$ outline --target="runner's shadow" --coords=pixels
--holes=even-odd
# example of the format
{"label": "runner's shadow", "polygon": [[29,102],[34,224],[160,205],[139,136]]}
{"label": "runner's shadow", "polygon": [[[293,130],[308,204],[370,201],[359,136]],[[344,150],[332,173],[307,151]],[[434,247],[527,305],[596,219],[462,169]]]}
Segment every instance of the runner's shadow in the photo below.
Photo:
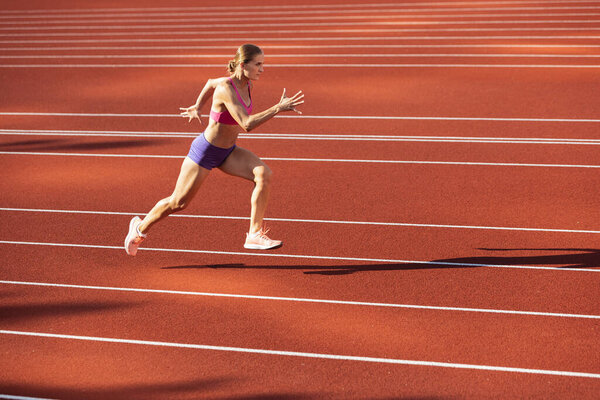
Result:
{"label": "runner's shadow", "polygon": [[512,252],[516,251],[545,252],[561,252],[561,254],[537,254],[529,256],[481,256],[441,259],[418,263],[382,263],[372,264],[329,266],[317,265],[248,265],[239,263],[225,264],[193,265],[168,266],[161,269],[216,269],[297,270],[302,270],[306,274],[331,275],[345,275],[360,272],[389,271],[439,269],[453,268],[476,268],[492,266],[549,266],[560,268],[593,268],[600,267],[600,249],[529,249],[525,248],[519,249],[501,249],[481,248],[480,250],[492,252]]}

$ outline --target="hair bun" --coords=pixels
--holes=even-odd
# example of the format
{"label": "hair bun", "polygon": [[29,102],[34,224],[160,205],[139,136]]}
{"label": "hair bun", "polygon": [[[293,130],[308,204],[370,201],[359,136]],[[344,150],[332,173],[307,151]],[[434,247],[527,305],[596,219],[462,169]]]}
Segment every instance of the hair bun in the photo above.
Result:
{"label": "hair bun", "polygon": [[233,73],[235,70],[237,65],[235,60],[230,60],[228,64],[228,71]]}

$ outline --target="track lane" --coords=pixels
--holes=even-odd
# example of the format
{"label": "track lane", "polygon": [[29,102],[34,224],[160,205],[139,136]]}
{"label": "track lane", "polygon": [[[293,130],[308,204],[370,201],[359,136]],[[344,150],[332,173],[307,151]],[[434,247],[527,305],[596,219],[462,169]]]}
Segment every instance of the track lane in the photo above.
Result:
{"label": "track lane", "polygon": [[[597,197],[588,187],[597,174],[594,169],[513,167],[457,165],[402,165],[268,161],[276,174],[267,216],[296,218],[496,226],[532,227],[597,230]],[[181,164],[181,159],[154,159],[85,157],[31,156],[12,155],[3,158],[6,177],[0,185],[3,191],[3,207],[97,210],[136,212],[150,209],[160,198],[168,196],[171,192]],[[199,196],[187,212],[207,215],[248,215],[251,184],[215,171],[205,183]],[[348,183],[348,174],[352,171],[359,177],[370,177],[359,184]],[[289,205],[293,198],[296,212],[290,216]],[[120,196],[106,196],[117,189]],[[343,198],[338,197],[341,190],[345,194]],[[331,198],[339,199],[333,206]],[[27,199],[23,199],[22,193],[27,193]],[[322,174],[325,167],[328,174]]]}
{"label": "track lane", "polygon": [[[39,331],[41,325],[46,333],[66,333],[77,335],[182,343],[195,343],[216,346],[399,359],[565,371],[597,373],[597,364],[586,356],[598,339],[598,321],[540,317],[509,316],[473,313],[452,313],[429,310],[399,310],[338,305],[278,302],[240,299],[208,298],[198,299],[187,296],[117,293],[79,290],[10,286],[11,296],[5,299],[2,331]],[[526,356],[522,351],[523,347],[529,348]],[[465,334],[473,339],[464,341]]]}
{"label": "track lane", "polygon": [[[332,159],[390,161],[398,160],[407,161],[505,163],[558,165],[596,165],[600,151],[600,139],[571,138],[549,139],[501,138],[456,137],[377,135],[355,135],[347,137],[329,137],[311,133],[293,137],[291,133],[276,134],[242,133],[236,145],[249,149],[261,157],[299,159]],[[132,132],[130,136],[122,131],[113,132],[97,131],[98,136],[94,137],[94,133],[74,133],[72,137],[67,130],[64,134],[0,135],[0,151],[9,158],[11,153],[29,153],[35,158],[36,154],[59,153],[66,157],[70,154],[125,155],[139,158],[160,155],[184,159],[191,142],[198,134],[190,132],[174,133]]]}
{"label": "track lane", "polygon": [[[402,74],[388,75],[383,79],[376,74],[365,74],[364,69],[350,68],[333,69],[329,68],[269,68],[267,63],[264,70],[269,79],[257,83],[254,95],[255,107],[259,110],[268,108],[280,98],[282,87],[289,91],[303,90],[307,97],[302,111],[308,115],[401,115],[430,116],[433,109],[438,116],[492,117],[496,116],[554,118],[567,116],[571,118],[590,118],[598,115],[594,105],[594,85],[598,75],[589,70],[544,70],[543,74],[531,69],[416,68],[402,69]],[[111,112],[176,114],[179,107],[193,101],[204,82],[200,78],[195,85],[190,83],[189,75],[180,71],[166,68],[150,69],[116,69],[104,68],[88,70],[66,68],[44,72],[45,79],[41,84],[37,81],[35,90],[27,90],[22,82],[32,82],[39,72],[34,69],[16,70],[2,70],[2,81],[10,95],[11,109],[1,111],[39,111],[92,110],[96,113]],[[221,68],[204,68],[199,72],[206,76],[218,76],[224,74]],[[327,76],[328,85],[325,89],[314,76]],[[359,82],[370,89],[365,91],[359,86],[347,82]],[[330,94],[332,90],[338,94],[333,99]],[[52,93],[52,98],[46,98],[44,93]],[[539,102],[539,97],[553,101]],[[290,80],[300,83],[290,85]]]}
{"label": "track lane", "polygon": [[[147,255],[144,259],[144,264],[139,263],[139,259],[126,259],[125,262],[129,268],[126,274],[115,274],[115,266],[119,272],[122,270],[124,256],[121,252],[110,250],[86,250],[85,253],[81,249],[56,249],[48,250],[46,249],[40,253],[49,255],[46,260],[48,264],[40,265],[34,261],[28,263],[31,267],[24,270],[22,267],[23,261],[40,255],[35,251],[32,255],[30,248],[18,249],[26,246],[1,245],[11,249],[10,255],[15,261],[13,264],[16,269],[11,268],[10,274],[28,274],[37,272],[33,275],[37,277],[61,277],[65,279],[81,278],[81,279],[95,280],[117,279],[122,282],[130,282],[133,274],[142,281],[163,284],[169,282],[169,285],[175,284],[184,286],[193,282],[194,285],[206,285],[207,287],[231,288],[231,285],[238,289],[249,289],[255,287],[292,292],[294,291],[308,291],[312,285],[313,294],[316,285],[323,294],[331,294],[331,278],[344,279],[349,283],[349,286],[344,286],[346,289],[353,289],[361,295],[369,295],[374,290],[366,291],[367,288],[380,287],[384,279],[387,279],[386,283],[392,290],[384,296],[393,299],[395,296],[407,296],[408,299],[424,299],[428,296],[430,300],[435,298],[436,293],[439,297],[441,292],[443,300],[453,304],[456,299],[469,300],[471,303],[487,303],[487,305],[494,303],[508,305],[508,304],[529,304],[529,305],[544,306],[548,302],[548,292],[565,294],[565,297],[558,298],[552,303],[557,309],[584,309],[588,308],[593,310],[595,306],[591,301],[581,299],[581,288],[589,287],[595,283],[593,279],[582,277],[591,274],[595,276],[595,273],[567,272],[567,271],[519,271],[517,275],[514,270],[507,271],[494,269],[478,268],[478,269],[435,270],[441,273],[439,277],[433,274],[431,270],[415,269],[415,270],[402,270],[404,280],[398,283],[398,270],[376,272],[382,276],[370,282],[376,286],[365,285],[364,275],[368,273],[375,275],[374,271],[368,270],[361,266],[358,269],[343,269],[331,268],[329,265],[326,269],[309,269],[307,274],[298,274],[299,268],[304,272],[307,265],[292,265],[291,268],[282,269],[285,265],[276,265],[281,263],[274,263],[274,268],[266,268],[262,263],[258,265],[254,262],[255,259],[244,260],[244,269],[234,265],[226,265],[217,270],[206,268],[205,264],[199,265],[197,256],[184,255],[185,256],[169,254],[163,255],[161,254],[142,253],[140,255]],[[593,395],[587,390],[596,388],[587,382],[581,383],[579,380],[550,379],[551,380],[524,379],[511,377],[510,384],[507,385],[505,378],[496,379],[498,374],[455,374],[457,371],[452,371],[452,374],[443,373],[431,373],[430,371],[425,372],[426,375],[410,375],[416,369],[403,369],[402,371],[409,371],[408,375],[395,375],[393,370],[390,376],[390,369],[378,369],[364,368],[345,364],[341,367],[339,364],[334,366],[331,363],[314,363],[311,366],[319,372],[319,376],[329,376],[329,383],[322,383],[315,375],[312,380],[319,389],[320,395],[328,390],[332,393],[331,397],[346,397],[349,390],[352,394],[356,393],[360,397],[365,387],[367,390],[365,395],[372,395],[373,393],[382,393],[382,388],[389,388],[389,396],[397,396],[400,390],[401,395],[427,395],[431,390],[432,396],[443,394],[456,393],[457,396],[467,396],[480,390],[482,396],[489,396],[490,393],[497,393],[498,387],[503,387],[503,394],[517,390],[512,388],[527,388],[531,396],[540,395],[543,396],[547,389],[554,393],[561,392],[565,398],[570,396],[585,398]],[[442,114],[452,115],[447,113],[453,111],[455,115],[461,115],[463,109],[474,111],[472,115],[491,115],[498,112],[500,115],[511,115],[511,114],[530,116],[536,114],[554,116],[567,114],[573,115],[573,109],[577,107],[582,116],[587,113],[586,118],[594,114],[591,108],[581,105],[587,101],[589,103],[589,99],[594,97],[590,90],[587,99],[585,91],[589,82],[589,75],[576,73],[567,73],[570,78],[562,86],[554,86],[555,89],[567,88],[564,92],[566,98],[553,101],[551,105],[549,102],[540,108],[535,93],[551,95],[552,91],[548,89],[540,89],[541,87],[546,87],[550,81],[544,82],[543,80],[531,80],[535,82],[526,88],[519,82],[521,79],[531,79],[533,73],[523,74],[519,71],[515,74],[513,70],[507,74],[506,71],[503,72],[504,75],[494,75],[502,78],[495,89],[482,83],[471,88],[474,92],[481,92],[482,89],[493,96],[495,90],[501,92],[507,87],[520,88],[511,92],[512,98],[519,98],[519,103],[512,103],[509,107],[504,104],[499,110],[489,106],[485,97],[474,98],[472,102],[465,100],[455,101],[456,108],[441,104],[441,101],[432,98],[437,97],[440,99],[451,98],[452,99],[460,98],[462,92],[451,89],[445,93],[433,93],[431,88],[440,87],[440,78],[447,71],[440,71],[440,75],[431,82],[431,85],[422,85],[424,92],[421,92],[423,94],[428,91],[430,98],[420,97],[410,106],[406,106],[405,103],[411,103],[404,100],[400,101],[410,112],[425,111],[427,107],[435,106]],[[121,377],[110,377],[105,372],[97,372],[97,377],[106,377],[102,382],[100,379],[93,378],[94,366],[86,365],[86,362],[73,357],[70,365],[76,365],[80,370],[86,372],[73,374],[76,378],[74,380],[64,376],[52,376],[52,372],[39,372],[39,368],[31,368],[37,372],[37,377],[32,377],[30,374],[27,379],[31,382],[29,388],[23,387],[22,383],[14,382],[12,388],[23,391],[30,390],[34,386],[37,390],[54,391],[55,394],[57,390],[61,393],[65,393],[65,390],[60,388],[80,385],[81,380],[90,383],[93,388],[97,388],[95,394],[102,398],[102,394],[106,395],[106,390],[103,390],[106,381],[114,382],[115,379],[123,384],[118,389],[125,390],[125,393],[121,392],[124,398],[128,394],[144,389],[144,385],[140,384],[140,379],[129,379],[129,374],[123,373]],[[555,205],[551,205],[556,200],[557,207],[560,201],[570,198],[565,204],[571,205],[572,209],[583,210],[580,214],[573,213],[571,209],[555,222],[562,224],[568,221],[579,221],[591,217],[590,221],[597,220],[597,218],[593,217],[596,204],[590,196],[584,195],[583,198],[574,200],[573,193],[584,193],[586,182],[592,182],[591,176],[580,175],[565,188],[562,188],[565,192],[561,193],[558,197],[552,197],[548,203],[548,192],[535,192],[535,196],[541,195],[545,204],[543,213],[539,214],[539,209],[532,217],[531,221],[548,220],[554,220]],[[99,234],[115,237],[119,234],[110,232],[117,231],[117,226],[119,223],[115,217],[106,219],[103,217],[78,218],[76,221],[73,217],[43,218],[27,216],[22,219],[26,227],[37,226],[40,230],[34,234],[42,236],[45,234],[53,238],[61,226],[71,229],[72,226],[87,226],[91,224],[97,224],[102,227],[104,232]],[[292,371],[292,375],[296,370],[297,364],[280,363],[274,366],[272,376],[278,376],[270,379],[270,382],[266,384],[263,381],[265,379],[257,378],[252,370],[252,373],[246,373],[244,377],[241,377],[237,369],[234,373],[238,381],[246,377],[246,382],[250,382],[246,387],[250,389],[238,390],[240,396],[255,395],[260,396],[261,394],[260,389],[253,390],[255,384],[268,386],[270,393],[282,394],[283,396],[298,396],[298,393],[314,397],[314,393],[306,393],[306,390],[281,381],[298,382],[294,379],[286,379],[289,375],[286,375],[284,378],[279,378],[282,371]],[[44,165],[37,166],[25,165],[25,173],[30,173],[37,168],[40,168],[31,175],[41,185],[30,192],[24,191],[33,195],[26,202],[44,204],[39,202],[44,199],[43,191],[52,182],[63,190],[62,197],[46,193],[50,202],[56,202],[55,205],[64,205],[64,195],[68,196],[73,191],[68,188],[71,181],[63,176],[61,181],[60,171],[64,172],[69,167],[77,166],[80,163],[71,163],[70,161],[66,161],[66,165],[48,172],[42,172]],[[208,387],[212,383],[215,385],[213,387],[220,387],[224,397],[233,392],[229,385],[224,384],[218,375],[215,377],[215,372],[223,365],[227,373],[232,374],[230,365],[233,364],[240,368],[243,364],[248,366],[245,370],[251,370],[252,366],[256,364],[257,357],[230,357],[224,362],[222,361],[225,357],[216,357],[217,361],[204,358],[210,366],[212,360],[213,362],[211,366],[214,368],[209,371],[205,368],[199,372],[197,357],[191,356],[185,359],[178,359],[179,365],[186,366],[189,365],[189,370],[208,376],[206,383]],[[136,97],[139,99],[147,95],[150,97],[160,95],[153,90],[141,92],[134,85],[139,84],[141,80],[132,78],[132,72],[129,77],[131,85],[118,92],[121,93],[122,103],[115,106],[122,110],[125,107],[125,102],[136,103],[136,106],[146,110],[159,110],[169,102],[179,103],[179,100],[173,101],[173,96],[164,96],[164,104],[151,104],[143,100],[133,100]],[[101,185],[95,189],[92,187],[96,179],[98,183],[100,176],[94,176],[93,170],[102,170],[107,164],[102,164],[103,167],[95,168],[84,167],[78,176],[72,178],[81,181],[84,179],[89,187],[85,189],[81,198],[75,198],[74,196],[66,201],[75,203],[77,200],[81,201],[81,205],[97,206],[97,199],[101,198],[105,186]],[[489,239],[492,244],[507,244],[504,248],[518,248],[519,243],[539,244],[538,248],[548,248],[549,244],[556,245],[557,240],[555,235],[539,235],[533,239],[526,235],[499,235]],[[476,185],[466,185],[481,189],[483,187],[485,192],[469,199],[488,200],[496,190],[506,189],[509,181],[501,180],[499,186],[493,188],[491,182],[485,181],[483,175],[458,174],[468,179],[484,180],[484,183],[478,182]],[[388,112],[389,116],[391,92],[386,92],[382,99],[363,99],[374,106],[370,111],[367,106],[367,116],[373,112]],[[478,290],[475,293],[465,294],[448,290],[448,273],[452,274],[452,277],[462,284],[467,284],[471,281]],[[122,179],[118,172],[136,165],[135,162],[128,165],[124,163],[118,163],[106,171],[109,176],[117,176],[117,187],[122,187],[123,184],[134,188],[129,179]],[[64,100],[75,93],[74,97],[92,97],[95,95],[91,89],[86,92],[86,88],[73,86],[62,89],[63,105],[70,103]],[[51,109],[52,105],[43,105],[44,98],[39,103],[34,99],[23,96],[16,98],[14,103],[27,110],[37,109],[40,104],[42,109]],[[553,173],[534,184],[535,187],[543,187],[545,183],[552,181],[550,187],[545,188],[550,191],[564,183],[567,175]],[[565,247],[575,247],[572,244],[578,245],[588,243],[589,238],[583,239],[570,235],[568,240],[560,240],[563,250],[554,252],[554,255],[559,255],[561,264],[565,261]],[[100,267],[95,271],[83,265],[75,273],[72,268],[64,268],[64,263],[71,258],[73,266],[80,266],[82,261],[90,260],[89,256],[95,254],[91,259]],[[169,226],[186,226],[185,231],[197,234],[197,223],[180,222],[173,219],[173,225],[171,225],[171,219],[168,220],[168,224],[165,225],[165,233],[170,229]],[[527,214],[516,217],[514,215],[509,217],[508,209],[511,207],[504,208],[500,213],[499,220],[512,221],[530,221],[526,216]],[[278,174],[283,173],[284,177],[292,177],[296,182],[306,182],[295,170],[286,168],[278,168]],[[465,253],[470,255],[467,258],[485,257],[485,252],[489,256],[490,250],[475,254],[471,248],[463,253],[463,248],[454,249],[458,255],[455,258],[463,258]],[[357,111],[361,106],[358,104],[346,104],[341,106],[344,112],[339,114],[346,114],[346,115],[366,115]],[[182,384],[185,388],[189,387],[181,380],[162,379],[161,381],[164,385],[159,387],[160,389],[168,388],[173,390],[174,385]],[[440,247],[449,248],[450,239],[434,235],[426,237],[432,241],[430,243],[443,244]],[[420,208],[419,215],[436,220],[447,218],[450,214],[442,213],[441,215],[436,211],[435,215],[430,215],[427,210]],[[426,386],[428,388],[398,390],[397,381],[411,382],[411,385]],[[222,256],[203,256],[202,262],[227,263],[227,260]],[[547,255],[546,251],[535,250],[533,256],[535,260],[529,260],[530,262],[548,262],[547,258],[543,258],[542,254]],[[95,74],[99,71],[91,71],[82,75],[78,71],[60,72],[59,74],[50,73],[52,77],[60,77],[61,75],[74,73],[76,77]],[[516,207],[512,207],[512,213],[521,210],[525,211],[523,205],[518,202],[530,200],[523,197],[515,196]],[[77,104],[78,110],[91,107],[98,109],[98,100]],[[371,386],[372,378],[367,384],[355,376],[377,376],[377,386]],[[466,244],[483,243],[489,238],[467,237],[465,240]],[[47,357],[41,365],[47,365],[53,362],[61,363],[60,358],[46,353]],[[530,304],[522,297],[514,293],[533,293],[533,289],[535,288],[534,300]],[[523,183],[532,182],[533,175],[522,176],[513,183],[523,185]],[[276,229],[289,237],[297,232],[287,233],[287,224],[277,224]],[[129,351],[126,346],[102,346],[103,349],[110,347],[120,350],[119,355],[123,356]],[[555,274],[570,274],[568,282],[556,282]],[[327,189],[332,192],[339,193],[342,189],[346,192],[350,189],[351,193],[356,193],[351,188],[340,188],[332,185]],[[472,203],[459,204],[457,201],[453,204],[459,207],[458,210],[469,210],[473,207]],[[107,88],[101,96],[106,96],[107,99],[116,95],[113,88],[105,86]],[[492,77],[494,74],[484,73],[475,75],[480,79],[479,84]],[[23,204],[23,200],[16,197],[15,193],[10,192],[6,198],[12,201],[14,199],[19,205]],[[347,176],[348,171],[334,168],[334,177]],[[112,198],[109,205],[130,205],[122,197],[115,204]],[[587,262],[597,262],[594,252],[585,255]],[[333,237],[339,235],[339,231],[325,229],[324,234]],[[322,215],[335,215],[333,208],[327,206],[326,211],[319,211]],[[442,193],[433,196],[435,200],[433,203],[442,206]],[[239,215],[244,215],[247,210],[233,206],[228,211],[239,211]],[[161,353],[163,359],[173,359],[175,352]],[[137,362],[130,362],[128,365],[136,371],[143,371],[138,366]],[[287,71],[278,74],[281,79],[276,82],[279,84],[286,80]],[[0,72],[7,79],[12,79],[14,71]],[[352,71],[342,77],[347,78],[360,75],[362,73]],[[89,233],[83,227],[80,231],[79,239],[86,237]],[[422,192],[417,198],[427,202],[429,199],[425,195],[429,193]],[[239,187],[232,187],[226,194],[239,193]],[[206,228],[213,229],[210,227],[215,226],[214,231],[217,231],[217,224],[202,223]],[[20,235],[24,232],[18,228],[12,230],[10,234]],[[404,170],[419,176],[420,169]],[[306,197],[300,201],[308,204],[315,200]],[[61,263],[63,264],[63,269],[53,269],[48,264],[57,266]],[[90,350],[92,355],[97,346],[82,346]],[[346,95],[347,98],[354,96],[355,93],[342,90]],[[273,96],[277,98],[281,89],[273,89]],[[415,124],[423,129],[431,128],[432,125]],[[327,200],[326,196],[332,196],[328,192],[317,194]],[[113,78],[124,71],[107,73]],[[532,257],[521,250],[518,254],[522,257]],[[453,254],[452,249],[445,251],[445,258]],[[509,194],[518,194],[516,187],[508,191]],[[164,270],[161,268],[166,266],[184,267]],[[218,228],[226,225],[231,225],[234,229],[238,224],[218,224]],[[176,239],[164,239],[165,243],[175,243]],[[389,132],[395,132],[396,126],[390,124]],[[167,181],[172,185],[172,178],[164,178],[164,187]],[[496,132],[500,132],[506,125],[498,125]],[[19,190],[19,184],[9,188],[12,191]],[[399,216],[403,218],[411,216],[403,211]],[[381,229],[373,231],[377,235],[385,234]],[[406,236],[408,241],[414,242],[414,235]],[[419,151],[423,147],[411,146],[413,150],[410,151]],[[367,168],[366,172],[378,173],[380,171]],[[585,95],[582,98],[576,98],[575,94],[578,92]],[[294,76],[302,78],[304,73],[299,74],[294,70]],[[364,250],[366,251],[371,240],[366,240]],[[157,75],[153,72],[146,77],[152,79]],[[130,353],[132,358],[139,358],[139,352],[136,354]],[[551,342],[551,336],[557,332],[549,332],[549,336],[546,337]],[[31,342],[48,344],[49,340]],[[509,256],[517,253],[506,251],[504,254]],[[199,275],[207,280],[202,279],[201,283],[194,280],[199,278]],[[470,39],[471,42],[483,43],[478,39]],[[520,397],[524,394],[520,392],[511,397]],[[465,71],[464,77],[467,80],[466,75],[471,74],[472,71]],[[318,98],[326,99],[326,94],[320,94]],[[521,133],[527,134],[526,129],[521,126]],[[219,236],[209,239],[217,243]],[[52,376],[44,382],[40,377]],[[174,274],[165,279],[165,272]],[[104,225],[106,221],[114,221],[109,226]],[[191,385],[197,390],[198,387],[193,380]],[[511,337],[518,335],[518,332],[510,332]],[[286,210],[282,208],[280,209],[275,208],[276,213]],[[288,281],[286,276],[292,275],[294,279]],[[577,89],[571,87],[567,88],[569,85],[579,85]],[[502,174],[502,172],[495,172],[494,178]],[[462,74],[454,75],[450,72],[451,76],[454,79]],[[377,148],[375,146],[368,151],[376,152]],[[179,275],[175,281],[172,277],[176,273]],[[498,277],[503,277],[504,279],[500,285]],[[60,172],[55,176],[50,176],[52,172]],[[285,189],[291,193],[295,193],[294,189]],[[22,344],[28,341],[25,339],[17,342]],[[332,249],[337,251],[345,251],[343,248]],[[593,128],[586,132],[593,135]],[[107,256],[108,253],[114,252],[115,256]],[[298,243],[290,243],[290,246],[298,246]],[[373,88],[378,89],[382,86],[377,84]],[[173,76],[164,77],[165,82]],[[85,146],[86,143],[71,143],[73,145],[83,144]],[[395,186],[391,192],[396,192],[398,189]],[[119,122],[108,122],[108,124],[113,123],[118,126]],[[514,96],[514,93],[521,93],[521,96]],[[377,204],[377,207],[383,207],[387,205]],[[423,251],[423,249],[413,249],[417,252]],[[177,265],[167,263],[178,261]],[[476,389],[471,386],[475,382],[477,387]],[[397,102],[392,103],[397,110]],[[456,178],[456,171],[464,171],[464,170],[453,170]],[[435,173],[429,175],[429,177],[436,177]],[[139,178],[137,174],[129,178]],[[414,204],[406,204],[414,209]],[[455,210],[452,214],[455,218],[457,215]],[[594,339],[591,342],[592,345],[598,341]],[[177,166],[171,169],[176,173]],[[441,185],[441,188],[447,188],[448,185]],[[496,298],[485,293],[495,294]],[[112,317],[118,319],[118,316],[115,313]],[[383,214],[384,218],[388,218],[388,214]],[[143,372],[138,372],[139,376],[143,376]],[[365,233],[372,233],[369,228]],[[288,287],[281,287],[282,282]],[[463,236],[456,236],[455,238],[461,239]],[[352,250],[362,250],[363,248],[356,248]],[[106,71],[100,71],[100,74],[105,74]],[[528,101],[535,100],[535,103],[529,103]],[[281,162],[274,163],[278,167]],[[340,292],[340,296],[348,293]],[[433,380],[435,387],[431,389]],[[392,82],[394,85],[398,85],[398,82]],[[128,99],[129,94],[135,94]],[[313,104],[319,105],[319,100]],[[440,174],[440,180],[445,176]],[[444,195],[456,192],[450,191]],[[480,209],[474,215],[484,210]],[[594,248],[594,242],[589,247]],[[457,388],[457,383],[460,382],[460,387]],[[307,226],[307,233],[311,227]],[[87,257],[82,257],[82,254],[86,254]],[[152,357],[148,357],[146,360],[151,360]],[[306,187],[311,188],[312,183]],[[498,203],[492,202],[490,206]],[[30,72],[25,72],[26,77]],[[553,75],[557,78],[560,74]],[[479,202],[476,207],[481,207]],[[272,368],[270,363],[267,368]],[[511,85],[511,79],[515,79]],[[152,171],[144,171],[144,174]],[[44,226],[50,221],[50,225]],[[326,273],[314,273],[322,271]],[[11,354],[15,354],[11,348]],[[308,73],[315,74],[309,70]],[[277,71],[275,68],[270,71]],[[340,87],[343,87],[340,80]],[[387,106],[380,106],[387,103]],[[547,212],[552,209],[554,212]],[[300,250],[302,247],[295,247]],[[429,290],[438,289],[432,292]],[[474,294],[472,297],[465,297]],[[480,298],[474,295],[479,294]],[[272,43],[282,43],[277,41]],[[284,196],[280,200],[285,200]],[[126,217],[122,218],[126,222]],[[239,225],[244,225],[243,221]],[[255,272],[260,271],[260,275]],[[545,279],[540,279],[542,275]],[[114,360],[112,364],[117,364]],[[388,377],[392,377],[388,382]],[[499,255],[494,251],[493,254]],[[44,74],[50,71],[44,71]],[[463,84],[457,82],[457,85]],[[507,103],[503,100],[501,103]],[[397,210],[397,207],[391,209]],[[418,282],[418,285],[415,285],[415,282]],[[387,395],[387,392],[381,395]],[[279,87],[274,85],[273,88]],[[307,376],[303,373],[300,375]],[[336,103],[336,107],[340,108]],[[589,153],[593,157],[593,153]],[[281,177],[277,175],[279,180]],[[407,189],[411,189],[411,185]],[[317,197],[318,201],[321,197]],[[306,244],[310,244],[309,240]],[[220,183],[220,180],[215,181]],[[160,192],[160,189],[155,191]],[[351,211],[355,208],[350,208]],[[519,291],[518,288],[523,288]],[[443,337],[441,332],[440,337]],[[467,381],[466,385],[463,382]],[[37,74],[38,72],[31,72]],[[413,339],[416,340],[416,336]]]}
{"label": "track lane", "polygon": [[[273,356],[226,354],[220,352],[180,350],[117,344],[101,344],[73,341],[16,337],[7,337],[0,345],[13,363],[22,366],[20,377],[8,377],[0,387],[7,392],[67,399],[79,397],[83,391],[89,399],[111,398],[146,399],[170,397],[195,398],[199,395],[214,398],[248,397],[277,398],[312,398],[325,396],[330,398],[367,397],[376,392],[382,396],[431,396],[450,395],[461,397],[473,394],[485,397],[501,385],[505,394],[513,396],[559,394],[565,398],[581,398],[593,396],[597,389],[596,384],[587,380],[519,374],[506,375],[502,373],[469,371],[439,368],[374,366],[369,363],[360,363],[298,359],[290,360]],[[15,350],[23,346],[40,349],[34,353]],[[43,368],[48,365],[61,365],[61,371]],[[102,369],[101,365],[111,365]]]}

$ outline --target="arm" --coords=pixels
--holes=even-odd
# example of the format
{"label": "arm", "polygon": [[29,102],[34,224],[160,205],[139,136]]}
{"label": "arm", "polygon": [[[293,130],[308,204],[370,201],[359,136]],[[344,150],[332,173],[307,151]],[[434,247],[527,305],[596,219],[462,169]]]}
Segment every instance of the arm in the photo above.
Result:
{"label": "arm", "polygon": [[205,85],[197,99],[196,103],[192,106],[185,108],[180,108],[183,112],[180,114],[184,117],[189,117],[189,123],[196,117],[200,122],[200,115],[198,111],[203,107],[206,102],[210,99],[219,83],[219,79],[209,79]]}
{"label": "arm", "polygon": [[215,93],[223,102],[230,114],[247,133],[272,118],[280,112],[293,111],[302,114],[294,108],[303,103],[304,96],[301,91],[289,99],[285,94],[285,88],[279,103],[271,107],[266,110],[256,114],[248,115],[245,109],[237,100],[232,90],[226,87],[220,86]]}

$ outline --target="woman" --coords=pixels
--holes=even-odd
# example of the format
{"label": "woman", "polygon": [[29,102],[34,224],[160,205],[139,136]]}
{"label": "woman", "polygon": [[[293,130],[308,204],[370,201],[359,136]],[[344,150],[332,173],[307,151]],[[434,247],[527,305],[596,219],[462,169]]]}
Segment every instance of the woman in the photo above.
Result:
{"label": "woman", "polygon": [[253,153],[235,145],[239,130],[238,125],[248,132],[266,122],[280,112],[291,111],[299,112],[295,107],[304,103],[302,91],[290,98],[285,96],[285,88],[279,103],[262,112],[251,115],[252,105],[250,81],[258,80],[263,70],[264,54],[260,48],[251,44],[244,44],[238,50],[234,59],[229,62],[228,69],[230,77],[209,79],[192,107],[182,108],[181,115],[189,118],[190,123],[194,118],[200,120],[199,111],[212,95],[212,102],[209,124],[205,131],[193,141],[188,156],[184,159],[173,194],[159,201],[143,220],[136,216],[129,223],[129,232],[125,240],[125,249],[128,255],[136,255],[138,247],[154,224],[171,214],[182,210],[189,204],[212,169],[216,167],[228,174],[249,180],[255,183],[251,198],[250,230],[246,235],[244,247],[248,249],[272,249],[281,246],[282,242],[268,237],[262,225],[268,198],[272,173],[268,166]]}

